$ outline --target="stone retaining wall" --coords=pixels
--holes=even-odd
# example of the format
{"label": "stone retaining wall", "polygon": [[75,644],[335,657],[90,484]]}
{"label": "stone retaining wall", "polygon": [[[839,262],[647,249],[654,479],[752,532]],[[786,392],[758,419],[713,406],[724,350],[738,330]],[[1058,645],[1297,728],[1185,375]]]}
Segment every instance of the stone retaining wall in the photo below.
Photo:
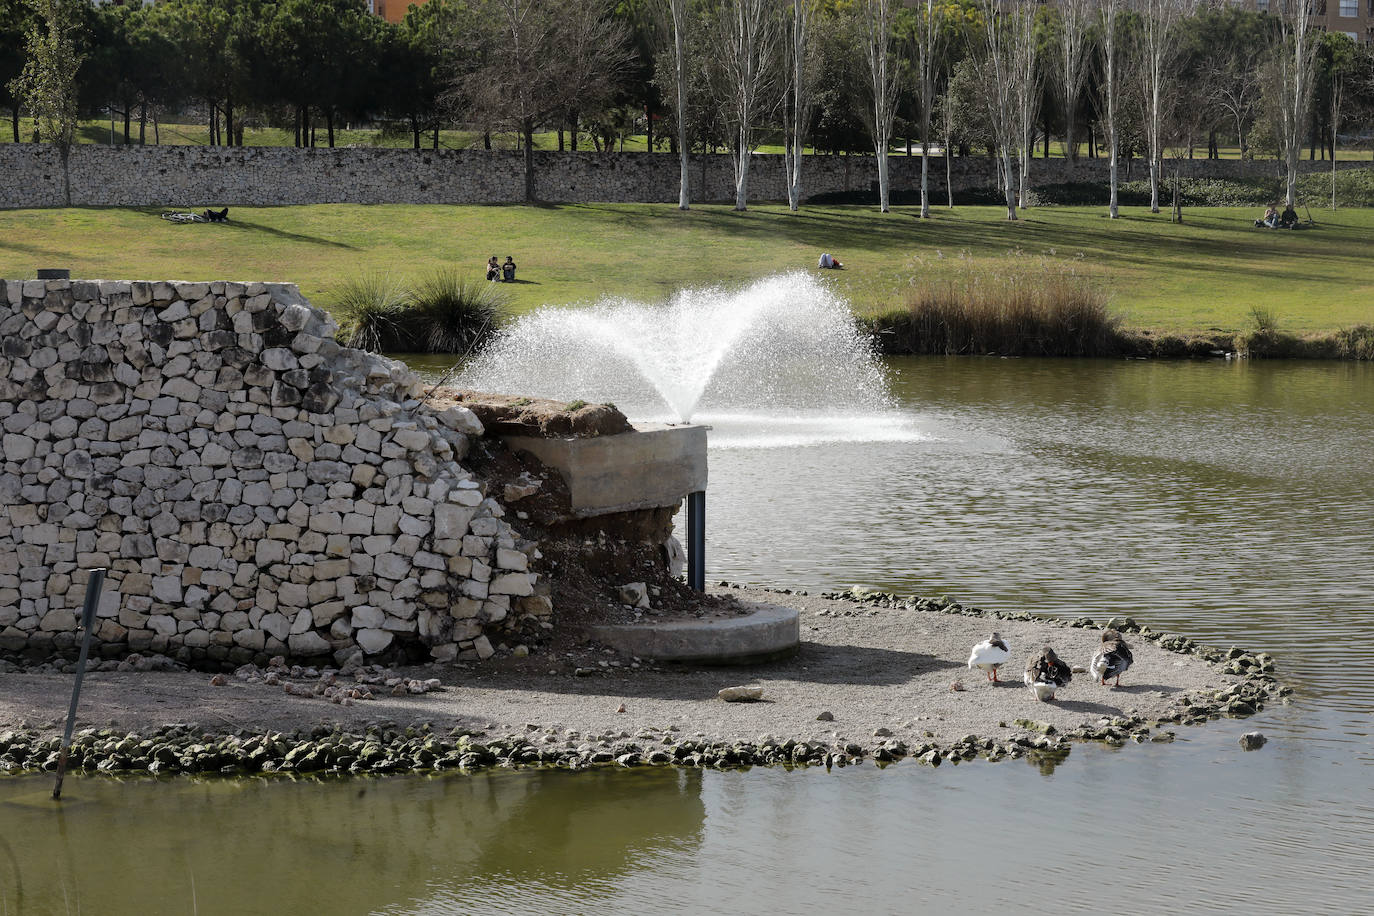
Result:
{"label": "stone retaining wall", "polygon": [[[174,146],[114,147],[79,145],[70,152],[72,203],[77,206],[135,206],[198,207],[335,203],[476,204],[524,201],[523,153],[511,151],[458,150],[239,148]],[[677,202],[679,167],[676,156],[644,153],[535,152],[538,197],[557,202]],[[64,204],[61,160],[53,148],[31,144],[0,144],[0,208],[58,207]],[[877,187],[872,156],[813,156],[805,164],[804,185],[807,196]],[[733,201],[733,168],[729,155],[692,156],[693,200]],[[1278,177],[1282,170],[1278,161],[1194,160],[1183,162],[1183,175],[1204,177]],[[1034,184],[1107,179],[1107,161],[1036,160],[1031,163]],[[781,155],[756,155],[750,174],[751,200],[786,200],[786,179]],[[988,186],[995,176],[989,158],[978,156],[953,159],[952,172],[955,190]],[[890,170],[893,191],[908,191],[920,188],[920,157],[892,157]],[[930,168],[931,188],[943,192],[946,170],[941,159]],[[1139,159],[1123,168],[1122,177],[1144,177],[1145,164]],[[1329,163],[1303,161],[1301,171],[1329,171]],[[1340,167],[1371,167],[1369,162],[1349,162]]]}
{"label": "stone retaining wall", "polygon": [[333,323],[288,284],[30,280],[0,283],[0,650],[42,656],[73,648],[88,568],[109,568],[95,633],[102,656],[151,651],[196,664],[231,665],[280,655],[338,663],[424,654],[440,660],[491,655],[493,641],[519,642],[521,633],[551,627],[547,584],[529,569],[536,544],[520,539],[503,519],[504,509],[460,463],[482,424],[464,407],[433,411],[415,399],[419,381],[400,363],[339,346]]}

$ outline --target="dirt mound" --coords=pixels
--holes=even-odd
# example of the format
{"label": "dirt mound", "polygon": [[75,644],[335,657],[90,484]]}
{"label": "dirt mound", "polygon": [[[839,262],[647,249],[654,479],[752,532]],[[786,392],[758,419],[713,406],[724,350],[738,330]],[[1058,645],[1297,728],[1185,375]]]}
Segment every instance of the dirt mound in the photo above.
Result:
{"label": "dirt mound", "polygon": [[472,410],[482,422],[489,435],[529,435],[547,438],[589,438],[628,432],[634,429],[623,413],[610,404],[588,404],[582,401],[563,402],[512,395],[496,394],[444,387],[435,388],[429,401],[439,410],[457,404]]}

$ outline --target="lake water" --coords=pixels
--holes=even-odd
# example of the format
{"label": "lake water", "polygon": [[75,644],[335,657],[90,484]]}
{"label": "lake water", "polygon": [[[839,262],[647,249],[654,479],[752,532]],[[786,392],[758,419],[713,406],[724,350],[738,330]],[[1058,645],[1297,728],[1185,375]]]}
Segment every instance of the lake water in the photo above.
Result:
{"label": "lake water", "polygon": [[[1211,643],[1276,653],[1282,677],[1299,689],[1292,705],[1180,732],[1174,745],[1079,746],[1049,772],[1020,761],[926,768],[909,762],[834,770],[539,772],[309,782],[69,779],[60,811],[52,810],[48,778],[0,779],[0,913],[790,913],[815,908],[870,912],[985,912],[1010,906],[1100,912],[1368,913],[1374,826],[1374,462],[1374,368],[1368,365],[908,359],[890,362],[895,410],[866,417],[699,415],[713,426],[708,507],[708,578],[815,589],[866,584],[914,594],[947,594],[982,607],[1101,617],[1119,613]],[[1271,739],[1260,752],[1241,752],[1237,735],[1258,727]]]}

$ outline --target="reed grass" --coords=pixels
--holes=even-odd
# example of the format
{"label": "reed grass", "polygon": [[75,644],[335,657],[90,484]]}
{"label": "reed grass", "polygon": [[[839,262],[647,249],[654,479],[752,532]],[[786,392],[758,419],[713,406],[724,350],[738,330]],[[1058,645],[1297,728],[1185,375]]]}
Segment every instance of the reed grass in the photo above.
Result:
{"label": "reed grass", "polygon": [[407,349],[410,333],[406,316],[408,306],[405,289],[387,273],[369,272],[341,281],[329,292],[330,309],[340,325],[339,340],[347,346],[374,352]]}
{"label": "reed grass", "polygon": [[871,322],[885,350],[911,353],[948,355],[991,354],[1010,356],[1105,356],[1123,351],[1118,319],[1110,313],[1106,295],[1100,286],[1063,265],[1038,263],[1017,265],[997,273],[968,272],[961,277],[917,284],[905,307],[876,316]]}
{"label": "reed grass", "polygon": [[504,301],[494,284],[450,268],[442,268],[421,276],[409,289],[385,273],[366,273],[341,281],[325,297],[340,326],[339,338],[344,345],[375,352],[468,353],[501,324]]}
{"label": "reed grass", "polygon": [[504,297],[496,284],[453,268],[442,268],[423,275],[411,291],[407,314],[413,321],[422,351],[432,353],[465,353],[475,348],[499,325],[504,308]]}

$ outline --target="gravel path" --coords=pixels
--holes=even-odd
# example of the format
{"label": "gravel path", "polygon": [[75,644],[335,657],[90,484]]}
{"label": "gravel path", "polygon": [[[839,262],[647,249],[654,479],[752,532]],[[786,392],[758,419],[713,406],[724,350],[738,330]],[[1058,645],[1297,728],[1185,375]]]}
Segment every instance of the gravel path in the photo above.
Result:
{"label": "gravel path", "polygon": [[[1097,629],[1071,628],[1044,620],[994,620],[848,600],[740,589],[740,597],[799,608],[803,647],[793,660],[740,668],[660,669],[592,650],[506,659],[468,668],[417,668],[400,673],[419,678],[441,677],[445,689],[420,695],[390,695],[346,707],[229,677],[227,686],[211,686],[209,675],[193,672],[92,672],[83,686],[80,724],[143,731],[168,722],[190,723],[214,732],[295,730],[336,723],[351,731],[379,722],[431,722],[436,730],[457,728],[495,735],[523,735],[536,729],[589,736],[698,736],[721,741],[756,741],[762,734],[787,739],[875,744],[874,732],[884,728],[900,741],[950,743],[970,734],[1000,739],[1026,733],[1016,719],[1049,722],[1062,732],[1115,715],[1153,720],[1166,717],[1185,695],[1207,694],[1243,680],[1198,657],[1166,651],[1136,634],[1127,636],[1136,658],[1120,689],[1096,685],[1089,673],[1077,674],[1055,703],[1039,703],[1020,680],[1026,657],[1048,643],[1070,664],[1086,666],[1100,638]],[[0,675],[0,730],[22,726],[48,734],[60,731],[70,694],[71,675],[29,671]],[[1012,661],[1002,670],[1006,683],[994,685],[964,666],[972,646],[996,628],[1012,647]],[[715,697],[720,688],[742,684],[762,686],[763,702],[725,703]]]}

